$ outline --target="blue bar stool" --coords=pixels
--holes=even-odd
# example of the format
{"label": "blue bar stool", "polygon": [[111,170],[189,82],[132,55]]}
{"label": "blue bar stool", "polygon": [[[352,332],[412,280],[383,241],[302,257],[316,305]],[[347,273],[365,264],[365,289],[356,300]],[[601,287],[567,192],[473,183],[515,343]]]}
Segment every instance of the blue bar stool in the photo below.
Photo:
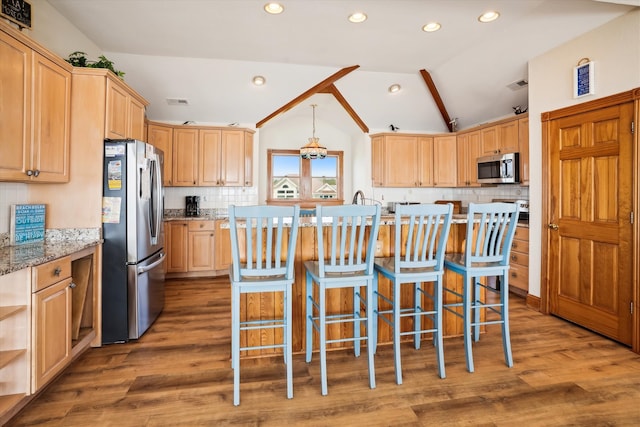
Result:
{"label": "blue bar stool", "polygon": [[[463,293],[445,287],[444,291],[455,295],[460,302],[445,304],[444,308],[463,319],[463,333],[467,368],[469,372],[474,372],[471,335],[473,329],[475,342],[479,340],[481,325],[501,324],[504,355],[507,366],[512,367],[513,363],[511,350],[508,311],[509,288],[508,284],[509,256],[519,214],[519,205],[514,203],[496,203],[478,204],[470,203],[467,218],[466,245],[464,253],[445,254],[445,268],[463,276]],[[501,285],[499,291],[480,282],[480,278],[489,276],[499,276]],[[481,312],[498,314],[498,320],[481,317]],[[486,297],[490,292],[499,295],[498,302],[489,301]],[[462,314],[456,309],[462,307]],[[481,297],[483,288],[485,297]]]}
{"label": "blue bar stool", "polygon": [[[380,205],[352,205],[322,206],[318,205],[316,209],[318,261],[305,261],[306,277],[306,363],[311,362],[313,346],[313,329],[319,333],[319,345],[322,395],[327,395],[326,349],[328,344],[338,342],[353,342],[356,357],[360,355],[360,341],[367,340],[368,367],[370,388],[375,388],[375,376],[374,359],[376,326],[374,322],[373,297],[374,276],[373,261],[374,250],[377,239],[380,219]],[[327,290],[352,287],[353,295],[353,304],[351,313],[327,313]],[[354,337],[327,339],[327,327],[332,324],[351,323]],[[361,325],[366,322],[366,336],[361,336]],[[314,286],[317,292],[314,298]],[[361,314],[364,306],[364,318]]]}
{"label": "blue bar stool", "polygon": [[[392,306],[389,310],[376,310],[377,317],[392,326],[396,384],[402,384],[400,337],[409,335],[413,336],[415,349],[419,349],[422,333],[432,333],[436,354],[439,376],[445,378],[445,371],[443,350],[442,303],[444,264],[444,256],[452,218],[453,204],[420,204],[418,205],[397,205],[395,216],[395,234],[394,257],[375,258],[374,267],[376,272],[391,280],[393,284],[393,297],[386,296],[379,292],[376,284],[376,298],[381,298]],[[401,289],[403,284],[413,284],[413,300],[409,306],[401,301]],[[414,330],[402,331],[401,318],[411,317]],[[433,282],[432,290],[427,289],[423,282]],[[429,323],[423,325],[423,318],[427,318]]]}
{"label": "blue bar stool", "polygon": [[[230,235],[231,239],[232,263],[229,274],[232,288],[232,328],[231,332],[232,344],[232,366],[234,373],[234,405],[240,405],[240,351],[273,348],[282,348],[287,371],[287,398],[293,398],[292,359],[292,286],[294,279],[294,257],[299,221],[299,206],[232,206],[229,209]],[[262,292],[282,292],[284,302],[283,315],[277,318],[242,321],[240,316],[241,294]],[[240,346],[241,332],[262,329],[283,329],[283,342],[266,345],[248,346]],[[289,230],[288,237],[285,230]]]}

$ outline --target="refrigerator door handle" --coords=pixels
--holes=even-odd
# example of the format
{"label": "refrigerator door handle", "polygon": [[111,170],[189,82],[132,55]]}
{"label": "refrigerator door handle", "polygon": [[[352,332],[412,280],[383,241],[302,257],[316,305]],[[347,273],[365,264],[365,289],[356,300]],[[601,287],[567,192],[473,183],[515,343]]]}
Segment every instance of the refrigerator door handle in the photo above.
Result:
{"label": "refrigerator door handle", "polygon": [[159,259],[147,266],[139,267],[138,266],[137,271],[138,275],[144,274],[145,273],[151,270],[163,262],[166,256],[164,252],[163,251],[160,255]]}
{"label": "refrigerator door handle", "polygon": [[151,240],[152,244],[158,244],[158,236],[161,224],[162,216],[162,188],[161,173],[157,158],[151,161],[151,192],[152,190],[151,201],[149,209],[149,217]]}

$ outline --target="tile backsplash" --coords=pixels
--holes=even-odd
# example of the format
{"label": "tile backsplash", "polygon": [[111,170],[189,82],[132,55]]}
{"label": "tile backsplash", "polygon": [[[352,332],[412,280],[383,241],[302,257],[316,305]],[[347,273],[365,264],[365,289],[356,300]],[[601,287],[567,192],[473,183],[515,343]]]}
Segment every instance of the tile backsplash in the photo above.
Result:
{"label": "tile backsplash", "polygon": [[28,197],[28,193],[27,184],[21,183],[14,183],[0,182],[0,233],[9,233],[10,227],[10,211],[11,205],[27,203]]}
{"label": "tile backsplash", "polygon": [[258,192],[257,187],[167,187],[165,190],[165,209],[185,209],[185,196],[200,196],[200,209],[226,209],[230,204],[239,205],[253,205],[258,204]]}

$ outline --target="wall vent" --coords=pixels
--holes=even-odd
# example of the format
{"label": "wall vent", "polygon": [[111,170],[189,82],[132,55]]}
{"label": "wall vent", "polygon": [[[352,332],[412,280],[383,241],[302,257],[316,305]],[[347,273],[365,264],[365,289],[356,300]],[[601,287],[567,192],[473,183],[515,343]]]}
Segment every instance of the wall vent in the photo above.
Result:
{"label": "wall vent", "polygon": [[187,99],[181,98],[167,98],[166,100],[168,105],[180,105],[185,106],[189,105],[189,103]]}
{"label": "wall vent", "polygon": [[528,81],[524,79],[517,81],[512,83],[506,86],[512,90],[518,90],[524,88],[528,86]]}

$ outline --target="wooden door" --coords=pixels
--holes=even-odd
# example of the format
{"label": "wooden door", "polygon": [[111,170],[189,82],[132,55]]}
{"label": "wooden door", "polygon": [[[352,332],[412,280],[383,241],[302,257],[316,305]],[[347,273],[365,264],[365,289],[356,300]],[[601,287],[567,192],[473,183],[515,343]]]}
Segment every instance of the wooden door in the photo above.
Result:
{"label": "wooden door", "polygon": [[498,135],[499,145],[498,149],[500,153],[511,153],[518,152],[519,148],[519,135],[518,120],[513,120],[508,122],[499,124],[498,127]]}
{"label": "wooden door", "polygon": [[33,63],[34,82],[33,91],[33,128],[32,169],[37,172],[32,179],[36,182],[69,182],[71,93],[71,73],[48,59],[38,54],[34,54]]}
{"label": "wooden door", "polygon": [[221,137],[221,184],[225,186],[243,186],[245,181],[244,176],[245,158],[244,131],[240,130],[223,130]]}
{"label": "wooden door", "polygon": [[203,186],[221,186],[220,156],[221,154],[221,130],[201,129],[199,139],[199,157],[198,180],[198,185]]}
{"label": "wooden door", "polygon": [[188,230],[186,222],[170,221],[165,223],[165,232],[167,236],[167,253],[165,265],[167,273],[182,273],[187,271],[187,256],[188,234]]}
{"label": "wooden door", "polygon": [[457,166],[456,135],[439,136],[434,138],[433,153],[434,174],[433,185],[436,187],[456,187],[457,183]]}
{"label": "wooden door", "polygon": [[481,129],[481,135],[482,155],[486,156],[489,155],[493,155],[499,153],[499,139],[498,126],[494,125]]}
{"label": "wooden door", "polygon": [[214,265],[216,270],[228,270],[232,263],[230,232],[228,228],[224,229],[220,226],[227,220],[215,220],[215,237]]}
{"label": "wooden door", "polygon": [[128,137],[134,139],[145,141],[144,132],[145,110],[145,106],[141,102],[134,98],[130,96],[129,103],[128,130]]}
{"label": "wooden door", "polygon": [[189,223],[188,244],[188,272],[210,271],[214,270],[214,221],[192,221]]}
{"label": "wooden door", "polygon": [[198,129],[174,129],[173,154],[173,186],[196,186],[198,178]]}
{"label": "wooden door", "polygon": [[477,178],[477,167],[476,159],[481,155],[481,141],[480,130],[457,135],[457,187],[480,187]]}
{"label": "wooden door", "polygon": [[105,121],[105,137],[113,139],[122,139],[127,137],[129,122],[128,118],[130,113],[129,112],[130,103],[129,96],[124,88],[120,87],[117,83],[108,78],[106,79],[107,97],[107,107]]}
{"label": "wooden door", "polygon": [[382,136],[371,137],[371,171],[372,187],[381,187],[385,185],[384,178],[384,137]]}
{"label": "wooden door", "polygon": [[633,103],[628,103],[556,119],[549,122],[548,127],[550,167],[548,252],[549,308],[551,313],[576,323],[628,345],[632,343],[632,288],[633,284],[631,207],[632,203],[632,159],[633,155],[631,125],[633,114]]}
{"label": "wooden door", "polygon": [[253,186],[253,133],[244,131],[244,186]]}
{"label": "wooden door", "polygon": [[31,112],[32,52],[28,47],[1,31],[0,32],[0,78],[1,85],[0,94],[0,180],[27,180],[26,170],[30,168]]}
{"label": "wooden door", "polygon": [[520,183],[523,185],[529,185],[529,119],[527,117],[518,120],[518,129],[519,137],[518,146],[520,169]]}

